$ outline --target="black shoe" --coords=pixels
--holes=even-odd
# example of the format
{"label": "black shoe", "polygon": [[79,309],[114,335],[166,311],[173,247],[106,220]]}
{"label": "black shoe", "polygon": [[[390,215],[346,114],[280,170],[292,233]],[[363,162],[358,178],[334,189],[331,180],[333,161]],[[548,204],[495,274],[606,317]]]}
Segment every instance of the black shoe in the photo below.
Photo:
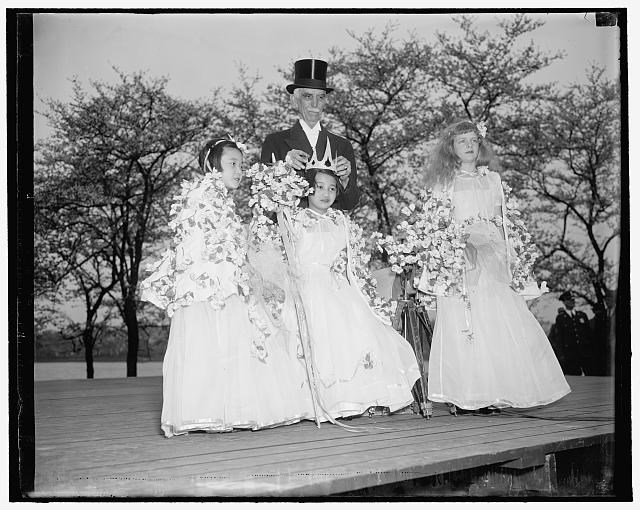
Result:
{"label": "black shoe", "polygon": [[489,406],[477,410],[475,414],[484,415],[493,415],[501,413],[500,409],[493,406]]}
{"label": "black shoe", "polygon": [[449,404],[449,411],[451,415],[457,416],[467,414],[473,414],[477,411],[473,410],[468,410],[460,408],[457,406],[453,404]]}

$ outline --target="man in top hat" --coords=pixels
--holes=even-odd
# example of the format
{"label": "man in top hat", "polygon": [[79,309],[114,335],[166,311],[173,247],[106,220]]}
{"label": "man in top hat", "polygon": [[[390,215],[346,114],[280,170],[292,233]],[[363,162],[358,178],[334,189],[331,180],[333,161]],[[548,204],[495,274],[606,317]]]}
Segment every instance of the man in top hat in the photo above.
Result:
{"label": "man in top hat", "polygon": [[333,89],[326,86],[327,62],[315,59],[305,59],[295,62],[295,72],[294,83],[287,85],[286,90],[290,95],[291,105],[299,112],[300,119],[289,129],[267,135],[262,145],[261,161],[267,164],[282,159],[300,172],[304,171],[314,152],[322,159],[329,140],[331,156],[335,165],[335,172],[339,179],[342,188],[334,204],[335,208],[350,210],[357,204],[359,197],[356,175],[356,164],[353,150],[348,140],[325,129],[320,122],[328,95]]}
{"label": "man in top hat", "polygon": [[559,295],[559,299],[564,306],[559,308],[555,323],[549,336],[554,347],[564,373],[568,375],[592,375],[592,370],[594,365],[592,345],[592,334],[587,315],[581,311],[575,310],[575,295],[568,290]]}

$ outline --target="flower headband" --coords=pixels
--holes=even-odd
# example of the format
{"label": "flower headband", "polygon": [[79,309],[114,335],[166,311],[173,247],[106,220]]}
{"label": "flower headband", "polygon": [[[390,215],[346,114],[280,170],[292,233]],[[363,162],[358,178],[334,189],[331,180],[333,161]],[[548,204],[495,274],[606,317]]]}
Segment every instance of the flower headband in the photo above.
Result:
{"label": "flower headband", "polygon": [[[245,155],[248,151],[246,144],[238,142],[234,139],[231,135],[227,134],[229,141],[233,142],[240,151]],[[217,141],[216,144],[218,143]]]}
{"label": "flower headband", "polygon": [[476,123],[476,127],[480,136],[483,138],[485,138],[486,137],[487,129],[486,125],[484,121],[483,121]]}
{"label": "flower headband", "polygon": [[238,149],[245,155],[248,151],[246,144],[238,142],[230,135],[227,133],[228,139],[221,139],[217,140],[214,144],[210,146],[205,155],[204,161],[205,163],[205,169],[211,172],[213,172],[208,159],[211,152],[218,144],[229,141],[235,144]]}
{"label": "flower headband", "polygon": [[[485,121],[481,121],[475,124],[475,126],[477,131],[481,138],[486,138],[487,128]],[[449,131],[448,131],[446,136],[453,136],[455,132],[453,130]]]}

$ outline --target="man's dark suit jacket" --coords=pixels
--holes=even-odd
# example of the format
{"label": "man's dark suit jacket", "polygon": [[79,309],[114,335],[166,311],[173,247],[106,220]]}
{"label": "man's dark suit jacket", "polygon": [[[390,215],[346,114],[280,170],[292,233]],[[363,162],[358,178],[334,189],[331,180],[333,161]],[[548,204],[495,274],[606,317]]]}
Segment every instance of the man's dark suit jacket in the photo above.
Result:
{"label": "man's dark suit jacket", "polygon": [[568,375],[581,375],[584,371],[584,375],[598,375],[593,373],[594,362],[592,344],[592,334],[587,316],[584,312],[576,310],[572,318],[564,308],[560,308],[554,325],[549,335],[549,339],[555,351],[564,373]]}
{"label": "man's dark suit jacket", "polygon": [[[357,176],[354,152],[348,140],[328,131],[321,124],[321,130],[319,134],[316,146],[316,154],[322,159],[325,153],[327,137],[329,139],[333,160],[338,156],[343,156],[350,161],[352,170],[350,175],[348,184],[332,207],[344,210],[352,210],[359,200],[359,191],[357,187]],[[313,150],[298,120],[292,128],[267,135],[262,145],[261,162],[267,164],[272,163],[274,156],[276,161],[280,160],[284,161],[287,154],[291,149],[303,150],[311,157]]]}

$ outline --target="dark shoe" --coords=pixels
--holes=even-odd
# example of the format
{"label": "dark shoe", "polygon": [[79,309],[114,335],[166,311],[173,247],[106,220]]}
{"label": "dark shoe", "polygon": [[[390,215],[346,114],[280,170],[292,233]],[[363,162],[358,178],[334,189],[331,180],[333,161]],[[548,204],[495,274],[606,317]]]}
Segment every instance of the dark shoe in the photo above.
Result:
{"label": "dark shoe", "polygon": [[367,413],[370,418],[373,416],[388,416],[390,413],[390,408],[385,406],[371,406],[367,411]]}
{"label": "dark shoe", "polygon": [[467,414],[472,414],[476,411],[472,410],[468,410],[460,408],[453,404],[448,404],[449,406],[449,411],[451,415],[457,416]]}
{"label": "dark shoe", "polygon": [[493,415],[501,413],[500,409],[493,406],[489,406],[477,410],[475,414],[484,415]]}

